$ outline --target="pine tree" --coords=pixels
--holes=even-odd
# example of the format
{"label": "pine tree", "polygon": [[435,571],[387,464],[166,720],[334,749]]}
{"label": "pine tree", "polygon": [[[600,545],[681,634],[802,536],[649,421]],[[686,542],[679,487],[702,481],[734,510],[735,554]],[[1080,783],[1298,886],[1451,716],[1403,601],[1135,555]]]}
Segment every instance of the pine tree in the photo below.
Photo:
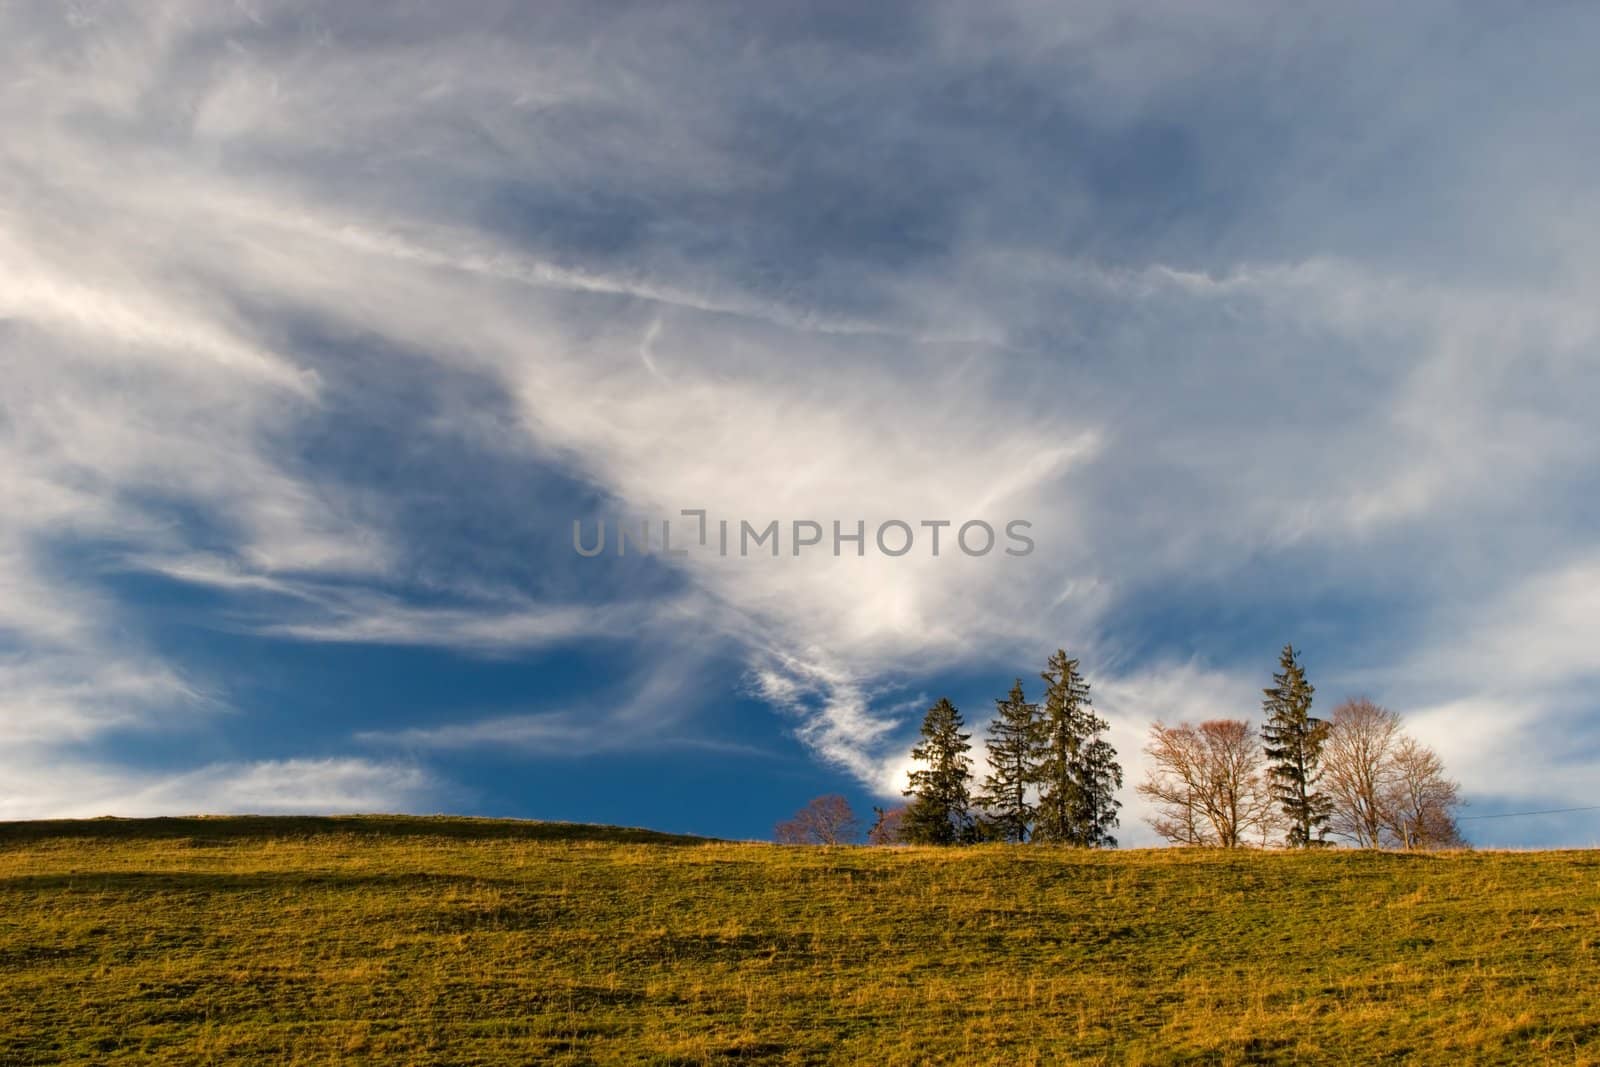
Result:
{"label": "pine tree", "polygon": [[1068,659],[1063,649],[1052,656],[1042,677],[1047,685],[1043,705],[1044,755],[1038,770],[1040,792],[1034,840],[1058,843],[1082,844],[1076,817],[1082,807],[1077,780],[1072,772],[1078,758],[1079,741],[1077,724],[1081,716],[1078,707],[1089,700],[1089,687],[1077,670],[1077,661]]}
{"label": "pine tree", "polygon": [[1286,843],[1291,847],[1310,847],[1326,844],[1327,824],[1333,807],[1331,798],[1316,788],[1322,775],[1321,751],[1328,732],[1328,723],[1309,714],[1315,688],[1309,683],[1291,645],[1285,645],[1280,657],[1281,672],[1274,674],[1274,687],[1264,690],[1263,709],[1267,718],[1261,730],[1274,797],[1285,815],[1288,828]]}
{"label": "pine tree", "polygon": [[1081,829],[1082,843],[1091,848],[1116,848],[1119,842],[1110,832],[1120,824],[1117,813],[1122,804],[1115,796],[1123,783],[1123,774],[1113,746],[1097,734],[1110,726],[1107,721],[1091,714],[1095,729],[1082,745],[1078,776],[1080,780],[1078,822]]}
{"label": "pine tree", "polygon": [[921,730],[922,742],[911,751],[912,758],[924,763],[926,767],[910,772],[910,787],[904,794],[913,798],[902,817],[901,835],[907,843],[948,845],[971,839],[973,831],[969,798],[970,760],[966,754],[970,749],[970,734],[961,732],[963,721],[960,713],[948,699],[941,698],[926,714]]}
{"label": "pine tree", "polygon": [[1109,832],[1118,825],[1116,792],[1124,778],[1113,747],[1101,735],[1110,725],[1093,711],[1088,684],[1078,670],[1079,662],[1060,650],[1051,657],[1041,677],[1047,685],[1043,711],[1043,754],[1036,777],[1041,789],[1033,839],[1089,847],[1116,847],[1116,838]]}
{"label": "pine tree", "polygon": [[1020,679],[1017,679],[1008,697],[996,700],[996,718],[989,724],[987,748],[992,772],[986,776],[980,801],[998,840],[1021,843],[1027,840],[1035,817],[1035,807],[1028,802],[1029,789],[1037,779],[1039,765],[1044,753],[1044,733],[1038,705],[1026,700]]}

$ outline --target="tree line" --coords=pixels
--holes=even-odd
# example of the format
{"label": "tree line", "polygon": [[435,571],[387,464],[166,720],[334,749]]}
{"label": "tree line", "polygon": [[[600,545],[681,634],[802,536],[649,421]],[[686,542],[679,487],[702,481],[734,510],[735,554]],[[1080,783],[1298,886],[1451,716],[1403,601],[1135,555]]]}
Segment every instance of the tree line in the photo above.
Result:
{"label": "tree line", "polygon": [[1051,657],[1041,677],[1045,684],[1042,702],[1029,701],[1018,678],[1006,697],[995,700],[996,710],[986,732],[990,769],[975,794],[971,787],[970,734],[964,733],[962,715],[948,699],[939,700],[925,715],[920,741],[910,754],[922,767],[911,772],[899,833],[905,843],[943,845],[983,841],[1044,842],[1090,847],[1117,847],[1111,831],[1118,826],[1116,791],[1124,780],[1113,746],[1102,736],[1109,724],[1095,712],[1079,663],[1061,650]]}
{"label": "tree line", "polygon": [[[1231,848],[1276,845],[1309,849],[1331,844],[1330,836],[1364,848],[1464,848],[1454,813],[1460,804],[1458,784],[1446,777],[1438,754],[1405,733],[1399,715],[1364,698],[1347,699],[1325,720],[1312,715],[1314,690],[1293,646],[1285,646],[1263,702],[1264,722],[1258,731],[1245,719],[1217,719],[1196,723],[1152,724],[1146,749],[1148,772],[1136,789],[1153,807],[1147,820],[1159,835],[1172,844]],[[943,697],[924,716],[903,808],[876,808],[867,843],[949,845],[990,841],[1051,843],[1114,849],[1123,773],[1077,661],[1059,649],[1046,663],[1042,701],[1029,702],[1020,678],[996,706],[986,734],[988,772],[974,789],[971,739],[961,712]],[[840,844],[859,840],[860,827],[843,796],[819,797],[775,831],[778,842]]]}
{"label": "tree line", "polygon": [[[910,773],[905,806],[895,809],[875,808],[876,820],[867,835],[869,844],[951,845],[989,841],[1056,843],[1095,848],[1114,848],[1123,773],[1113,747],[1103,736],[1109,724],[1095,712],[1079,663],[1062,649],[1049,659],[1041,677],[1045,684],[1042,702],[1029,701],[1019,678],[1005,697],[997,699],[995,714],[987,728],[988,773],[974,790],[971,737],[961,713],[949,699],[941,698],[927,710],[911,757],[920,765]],[[777,826],[776,839],[784,843],[842,843],[853,839],[855,821],[842,797],[830,796],[816,799],[795,818]]]}
{"label": "tree line", "polygon": [[1194,724],[1153,724],[1145,753],[1150,758],[1146,778],[1136,789],[1155,809],[1149,820],[1158,834],[1171,843],[1231,848],[1279,841],[1292,847],[1319,847],[1338,839],[1361,848],[1437,849],[1465,847],[1454,813],[1461,803],[1458,784],[1447,777],[1438,753],[1405,733],[1400,715],[1365,698],[1345,699],[1325,720],[1311,714],[1314,690],[1292,646],[1285,647],[1262,705],[1267,718],[1258,736],[1246,720],[1220,719]]}

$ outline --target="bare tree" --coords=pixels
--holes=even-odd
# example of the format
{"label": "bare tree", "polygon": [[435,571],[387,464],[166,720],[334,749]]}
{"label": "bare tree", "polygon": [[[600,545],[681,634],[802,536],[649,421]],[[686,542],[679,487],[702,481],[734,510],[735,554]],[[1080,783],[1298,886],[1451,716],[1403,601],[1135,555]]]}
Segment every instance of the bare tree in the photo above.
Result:
{"label": "bare tree", "polygon": [[1203,756],[1198,732],[1187,724],[1170,727],[1158,722],[1152,725],[1149,740],[1144,750],[1151,762],[1145,781],[1136,786],[1136,792],[1151,801],[1157,807],[1155,816],[1146,818],[1157,833],[1171,843],[1187,845],[1205,844],[1200,797],[1203,787]]}
{"label": "bare tree", "polygon": [[1380,848],[1384,823],[1383,808],[1396,775],[1394,760],[1396,747],[1402,738],[1400,716],[1364,697],[1347,700],[1334,709],[1322,754],[1325,787],[1333,802],[1329,830],[1363,848]]}
{"label": "bare tree", "polygon": [[1145,751],[1152,761],[1146,780],[1137,787],[1139,794],[1154,802],[1158,813],[1148,820],[1157,833],[1173,843],[1233,848],[1243,845],[1251,836],[1259,836],[1263,844],[1276,825],[1276,811],[1263,771],[1263,754],[1248,723],[1241,720],[1212,720],[1198,724],[1153,725]]}
{"label": "bare tree", "polygon": [[1453,812],[1460,804],[1458,783],[1445,777],[1442,760],[1432,749],[1410,737],[1402,737],[1395,745],[1392,758],[1393,778],[1385,789],[1381,803],[1384,830],[1393,844],[1406,849],[1429,849],[1466,847]]}
{"label": "bare tree", "polygon": [[1211,767],[1208,812],[1220,844],[1226,847],[1238,847],[1255,835],[1263,846],[1272,834],[1280,829],[1280,810],[1274,802],[1266,771],[1266,762],[1257,734],[1246,720],[1212,720],[1201,724],[1200,731],[1205,740]]}
{"label": "bare tree", "polygon": [[904,844],[901,832],[901,821],[905,810],[903,806],[890,809],[874,806],[875,820],[867,835],[867,844],[880,846]]}
{"label": "bare tree", "polygon": [[845,798],[837,794],[818,797],[812,800],[791,819],[777,824],[774,835],[779,844],[816,844],[825,845],[854,844],[859,838],[859,823]]}

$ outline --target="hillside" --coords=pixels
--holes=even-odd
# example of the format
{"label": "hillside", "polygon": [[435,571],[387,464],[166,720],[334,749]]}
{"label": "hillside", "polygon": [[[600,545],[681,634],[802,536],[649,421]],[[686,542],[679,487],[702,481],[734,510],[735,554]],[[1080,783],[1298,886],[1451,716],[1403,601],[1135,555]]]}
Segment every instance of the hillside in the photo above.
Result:
{"label": "hillside", "polygon": [[336,820],[268,819],[130,820],[0,825],[0,1063],[100,1062],[701,1064],[1144,1063],[1600,1063],[1600,852],[1448,854],[1233,854],[1181,851],[1101,853],[991,847],[947,851],[785,848],[560,824],[385,818]]}

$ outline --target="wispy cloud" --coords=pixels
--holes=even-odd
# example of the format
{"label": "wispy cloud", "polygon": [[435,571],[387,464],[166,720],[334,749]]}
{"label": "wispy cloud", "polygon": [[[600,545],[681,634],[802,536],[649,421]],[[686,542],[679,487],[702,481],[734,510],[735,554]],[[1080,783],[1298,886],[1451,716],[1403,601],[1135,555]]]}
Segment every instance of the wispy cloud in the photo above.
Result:
{"label": "wispy cloud", "polygon": [[491,750],[514,753],[528,759],[569,759],[621,753],[631,754],[695,751],[731,757],[762,758],[771,754],[761,746],[719,738],[700,729],[688,714],[701,673],[706,670],[706,659],[681,646],[676,655],[667,657],[634,683],[630,694],[613,704],[595,695],[585,707],[482,715],[463,712],[454,721],[440,725],[358,732],[356,740],[371,746],[422,753]]}
{"label": "wispy cloud", "polygon": [[[691,7],[608,12],[559,4],[499,13],[490,25],[439,12],[319,11],[290,3],[253,10],[195,4],[120,10],[12,6],[0,19],[0,374],[0,624],[3,728],[61,760],[114,726],[169,722],[225,701],[226,685],[140,633],[147,602],[107,588],[108,568],[219,595],[201,624],[304,643],[405,645],[506,656],[629,632],[665,662],[687,628],[739,656],[778,724],[872,788],[892,793],[904,767],[909,679],[1037,661],[1059,644],[1084,652],[1129,755],[1150,718],[1255,708],[1252,680],[1284,639],[1312,642],[1330,686],[1367,684],[1429,721],[1458,709],[1452,762],[1485,782],[1502,773],[1472,754],[1496,737],[1493,709],[1516,704],[1530,762],[1556,759],[1537,727],[1576,714],[1594,663],[1573,635],[1597,617],[1590,594],[1600,323],[1593,306],[1596,148],[1578,108],[1598,27],[1592,13],[1552,10],[1486,33],[1470,12],[1429,5],[1330,19],[1232,5],[915,6],[882,38],[868,25],[798,27],[772,14],[727,21]],[[651,587],[598,594],[564,549],[570,519],[598,508],[644,516],[700,507],[738,520],[1031,519],[1040,548],[1028,558],[716,558],[657,563]],[[420,749],[559,739],[596,748],[597,728],[561,708],[508,714],[477,709],[388,738]],[[1197,652],[1212,634],[1159,633],[1163,605],[1224,590],[1238,611],[1213,661]],[[561,499],[472,492],[475,471],[490,463],[586,488]],[[1504,672],[1431,696],[1416,680],[1470,655],[1495,656]],[[687,676],[645,695],[683,710],[647,737],[698,736],[686,717],[706,688]],[[1366,615],[1307,622],[1302,607],[1343,597]],[[115,563],[73,559],[91,545]],[[373,795],[410,796],[397,778]]]}
{"label": "wispy cloud", "polygon": [[0,819],[56,817],[87,818],[108,815],[135,817],[169,814],[281,814],[415,812],[428,809],[440,797],[440,785],[416,765],[343,758],[335,759],[301,759],[212,764],[178,774],[135,774],[118,768],[76,764],[59,764],[27,770],[7,769],[15,790],[0,800]]}

